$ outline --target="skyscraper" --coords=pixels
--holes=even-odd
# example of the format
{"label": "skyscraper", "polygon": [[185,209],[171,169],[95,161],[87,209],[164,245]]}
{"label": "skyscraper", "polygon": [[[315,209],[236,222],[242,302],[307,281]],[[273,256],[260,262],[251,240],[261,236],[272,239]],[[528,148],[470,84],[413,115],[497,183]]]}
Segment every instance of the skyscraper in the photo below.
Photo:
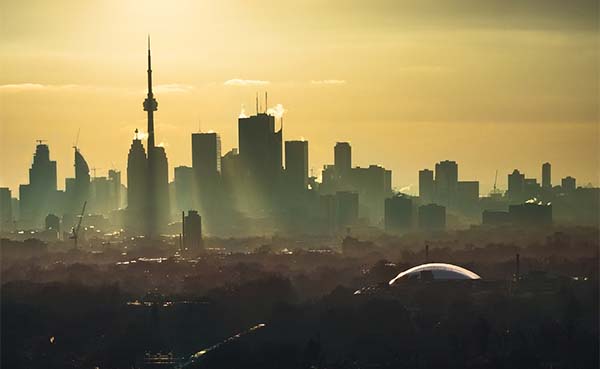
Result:
{"label": "skyscraper", "polygon": [[306,190],[308,185],[308,141],[285,141],[285,161],[286,185],[288,186],[288,190],[295,192]]}
{"label": "skyscraper", "polygon": [[410,198],[402,196],[394,196],[394,197],[385,199],[385,215],[384,222],[386,232],[395,232],[408,230],[412,227],[413,217],[413,209],[412,201]]}
{"label": "skyscraper", "polygon": [[435,169],[435,188],[437,200],[442,204],[447,205],[454,205],[456,198],[458,179],[458,166],[456,162],[446,160],[436,164]]}
{"label": "skyscraper", "polygon": [[189,249],[193,249],[197,250],[203,248],[202,229],[202,220],[200,216],[197,211],[189,210],[187,216],[183,215],[183,240],[184,248]]}
{"label": "skyscraper", "polygon": [[542,188],[547,189],[548,189],[552,188],[551,179],[551,164],[547,162],[542,165]]}
{"label": "skyscraper", "polygon": [[108,171],[108,177],[111,187],[111,209],[119,209],[121,204],[121,172],[113,169]]}
{"label": "skyscraper", "polygon": [[192,160],[193,176],[195,191],[193,191],[196,206],[201,209],[204,215],[208,209],[213,209],[218,198],[217,194],[221,169],[221,141],[218,133],[194,133],[192,136]]}
{"label": "skyscraper", "polygon": [[67,178],[65,182],[65,188],[68,204],[66,209],[68,213],[75,214],[80,212],[84,202],[88,200],[90,195],[90,172],[88,164],[78,148],[74,146],[74,160],[75,178]]}
{"label": "skyscraper", "polygon": [[446,225],[446,207],[434,204],[429,204],[427,205],[423,205],[418,208],[418,224],[420,229],[427,230],[443,230]]}
{"label": "skyscraper", "polygon": [[568,176],[561,180],[561,186],[563,191],[566,192],[570,192],[575,190],[576,188],[576,180],[574,177]]}
{"label": "skyscraper", "polygon": [[241,171],[240,176],[245,193],[246,204],[241,204],[246,212],[252,212],[260,210],[270,210],[277,185],[280,181],[282,172],[282,128],[275,132],[275,117],[265,113],[260,113],[246,118],[239,118],[238,122],[239,138],[239,150]]}
{"label": "skyscraper", "polygon": [[193,168],[185,166],[179,166],[174,168],[174,172],[175,194],[177,211],[182,212],[180,211],[190,210],[193,206],[193,185],[194,181]]}
{"label": "skyscraper", "polygon": [[356,224],[358,220],[359,210],[359,197],[358,193],[345,191],[338,191],[335,195],[335,203],[336,225],[339,230],[343,229],[346,227],[352,226]]}
{"label": "skyscraper", "polygon": [[21,218],[28,226],[41,227],[46,216],[53,208],[57,190],[57,172],[56,161],[50,160],[49,149],[47,145],[42,144],[40,140],[33,158],[33,162],[29,172],[29,184],[20,186],[20,210]]}
{"label": "skyscraper", "polygon": [[434,186],[434,172],[428,169],[424,169],[419,171],[419,196],[422,203],[427,204],[433,201],[435,187]]}
{"label": "skyscraper", "polygon": [[345,176],[349,173],[352,166],[352,154],[351,145],[347,142],[337,142],[334,148],[334,165],[337,171],[340,176]]}
{"label": "skyscraper", "polygon": [[512,173],[508,175],[508,187],[507,194],[509,198],[513,201],[521,201],[524,199],[525,183],[525,175],[520,173],[516,168]]}
{"label": "skyscraper", "polygon": [[192,166],[196,175],[198,176],[200,180],[207,177],[217,177],[221,170],[221,141],[220,136],[216,133],[192,133]]}
{"label": "skyscraper", "polygon": [[146,154],[141,140],[136,129],[136,134],[133,140],[128,154],[127,171],[127,225],[131,230],[143,233],[146,232],[143,219],[146,211],[147,190],[148,170],[148,166]]}
{"label": "skyscraper", "polygon": [[13,215],[12,209],[12,205],[11,192],[9,188],[0,188],[0,232],[5,231],[12,229]]}

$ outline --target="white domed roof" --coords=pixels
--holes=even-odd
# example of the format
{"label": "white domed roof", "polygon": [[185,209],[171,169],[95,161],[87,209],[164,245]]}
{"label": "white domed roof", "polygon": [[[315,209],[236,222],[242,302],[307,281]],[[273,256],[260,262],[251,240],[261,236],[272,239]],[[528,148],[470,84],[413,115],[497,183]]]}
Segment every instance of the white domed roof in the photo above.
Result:
{"label": "white domed roof", "polygon": [[421,279],[422,273],[424,272],[434,280],[456,280],[481,279],[481,277],[475,273],[464,268],[452,264],[440,263],[429,263],[413,267],[405,271],[400,273],[388,283],[391,285],[400,279]]}

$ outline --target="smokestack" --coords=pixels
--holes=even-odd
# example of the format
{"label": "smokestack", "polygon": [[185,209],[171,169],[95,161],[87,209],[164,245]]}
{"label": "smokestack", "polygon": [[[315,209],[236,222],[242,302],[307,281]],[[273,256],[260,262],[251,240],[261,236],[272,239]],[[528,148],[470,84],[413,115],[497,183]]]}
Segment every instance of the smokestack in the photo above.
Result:
{"label": "smokestack", "polygon": [[259,110],[259,106],[258,91],[256,94],[256,115],[258,115]]}
{"label": "smokestack", "polygon": [[264,111],[266,114],[268,107],[268,102],[267,93],[265,90],[265,106]]}

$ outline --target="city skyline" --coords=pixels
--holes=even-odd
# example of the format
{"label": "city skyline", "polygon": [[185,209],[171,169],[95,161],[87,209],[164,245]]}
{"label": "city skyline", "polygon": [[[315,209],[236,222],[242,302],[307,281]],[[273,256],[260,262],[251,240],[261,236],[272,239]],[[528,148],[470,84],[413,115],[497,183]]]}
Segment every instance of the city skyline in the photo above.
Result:
{"label": "city skyline", "polygon": [[[109,14],[99,2],[73,8],[74,16],[65,18],[61,27],[29,27],[26,33],[18,23],[38,14],[48,14],[46,26],[62,18],[58,10],[74,6],[69,0],[56,5],[34,4],[25,12],[20,4],[5,5],[13,17],[5,21],[1,51],[5,73],[0,78],[2,135],[0,145],[0,184],[16,192],[18,184],[25,182],[36,139],[47,139],[58,166],[59,189],[71,174],[71,147],[80,128],[79,146],[91,166],[104,175],[111,166],[124,173],[126,153],[135,128],[145,128],[145,116],[136,108],[145,77],[140,69],[146,32],[152,32],[155,50],[154,69],[160,71],[155,80],[155,93],[162,103],[156,122],[169,155],[169,176],[172,180],[174,166],[191,165],[191,132],[215,130],[221,136],[223,154],[237,145],[236,121],[243,104],[248,114],[254,113],[255,94],[269,91],[271,108],[280,102],[285,110],[286,129],[283,140],[305,139],[310,142],[309,165],[318,174],[324,165],[334,161],[330,148],[338,141],[350,141],[355,149],[355,165],[379,164],[394,171],[394,188],[412,187],[410,193],[416,193],[418,171],[446,158],[461,163],[460,177],[480,179],[483,194],[492,188],[496,169],[503,175],[516,169],[541,179],[540,164],[551,161],[554,181],[571,174],[582,184],[598,185],[598,109],[597,66],[595,2],[579,0],[576,11],[554,2],[548,7],[534,1],[508,8],[521,16],[502,23],[478,6],[466,8],[467,1],[456,0],[442,5],[425,2],[375,6],[368,11],[361,6],[337,14],[329,7],[309,21],[311,30],[303,36],[300,16],[315,10],[315,4],[302,4],[296,16],[290,13],[290,3],[261,13],[240,4],[226,2],[200,9],[189,1],[168,9],[156,2],[141,10],[128,3]],[[227,20],[221,25],[199,21],[221,16]],[[119,23],[123,34],[116,35],[108,25]],[[488,48],[483,41],[493,39],[500,47]],[[498,186],[506,189],[506,176],[499,176]],[[336,31],[343,31],[344,39],[336,38]],[[274,27],[288,23],[299,27]],[[369,15],[361,23],[360,13]],[[337,21],[328,23],[328,15]]]}

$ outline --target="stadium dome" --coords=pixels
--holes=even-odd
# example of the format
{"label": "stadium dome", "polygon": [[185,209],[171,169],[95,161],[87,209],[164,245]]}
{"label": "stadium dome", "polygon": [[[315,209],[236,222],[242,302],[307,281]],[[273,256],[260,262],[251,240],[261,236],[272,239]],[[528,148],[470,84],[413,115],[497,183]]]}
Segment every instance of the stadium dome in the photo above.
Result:
{"label": "stadium dome", "polygon": [[452,264],[440,263],[429,263],[413,267],[400,273],[394,278],[390,280],[389,285],[393,285],[397,280],[404,279],[455,280],[474,280],[481,279],[481,277],[472,271],[466,269]]}

